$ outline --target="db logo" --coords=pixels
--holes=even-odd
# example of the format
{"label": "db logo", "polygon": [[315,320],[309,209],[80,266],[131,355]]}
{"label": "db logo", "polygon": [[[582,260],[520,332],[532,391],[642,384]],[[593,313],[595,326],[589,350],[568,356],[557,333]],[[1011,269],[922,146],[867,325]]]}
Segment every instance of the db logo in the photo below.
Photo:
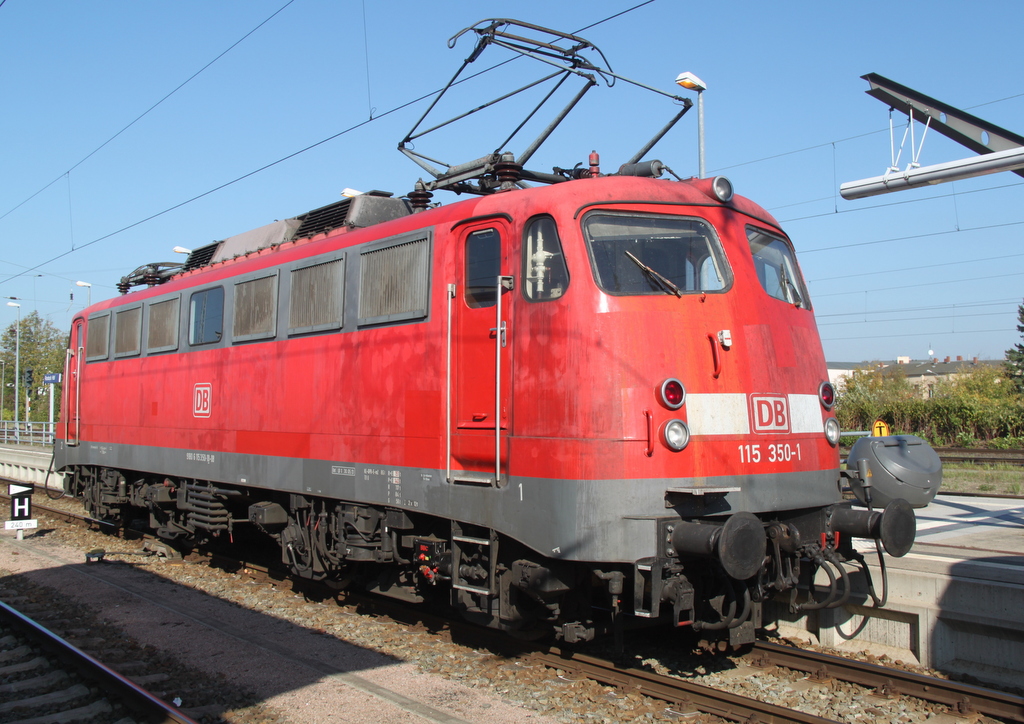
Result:
{"label": "db logo", "polygon": [[750,395],[752,427],[755,432],[766,433],[789,432],[790,428],[788,409],[788,401],[786,397],[781,395]]}
{"label": "db logo", "polygon": [[211,413],[212,399],[212,384],[208,383],[198,383],[194,385],[193,400],[193,417],[210,417]]}

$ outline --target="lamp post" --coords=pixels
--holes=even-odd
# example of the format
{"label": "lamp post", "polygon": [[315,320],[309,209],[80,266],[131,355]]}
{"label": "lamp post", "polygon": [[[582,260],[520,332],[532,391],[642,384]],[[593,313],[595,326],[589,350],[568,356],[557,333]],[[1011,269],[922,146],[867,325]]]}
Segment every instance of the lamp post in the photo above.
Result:
{"label": "lamp post", "polygon": [[88,302],[87,306],[91,306],[91,283],[83,281],[76,281],[76,285],[80,287],[85,287],[88,291]]}
{"label": "lamp post", "polygon": [[[6,387],[6,360],[0,360],[0,422],[3,421],[4,400]],[[6,442],[6,428],[5,423],[3,423],[4,431],[4,442]]]}
{"label": "lamp post", "polygon": [[18,400],[19,393],[20,357],[20,314],[21,304],[14,302],[7,302],[8,306],[17,308],[16,347],[16,363],[14,387],[15,402],[14,411],[15,438],[18,442],[20,438],[18,427],[19,401]]}
{"label": "lamp post", "polygon": [[675,82],[680,86],[697,92],[698,100],[698,144],[699,178],[705,178],[705,158],[704,125],[703,93],[707,88],[706,84],[691,72],[684,72],[677,77]]}

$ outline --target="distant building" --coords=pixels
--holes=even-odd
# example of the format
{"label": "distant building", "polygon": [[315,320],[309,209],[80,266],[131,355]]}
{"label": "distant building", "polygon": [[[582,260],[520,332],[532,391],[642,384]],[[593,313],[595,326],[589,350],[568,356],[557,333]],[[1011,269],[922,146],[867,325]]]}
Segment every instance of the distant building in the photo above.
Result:
{"label": "distant building", "polygon": [[895,360],[853,363],[827,362],[829,381],[840,391],[845,384],[845,380],[851,376],[858,370],[879,369],[899,370],[909,382],[920,390],[923,398],[933,397],[936,383],[944,379],[951,379],[979,365],[1001,367],[1005,364],[1005,360],[980,360],[976,357],[970,360],[965,360],[959,356],[954,359],[947,357],[940,361],[938,357],[928,361],[913,360],[908,357],[899,357]]}

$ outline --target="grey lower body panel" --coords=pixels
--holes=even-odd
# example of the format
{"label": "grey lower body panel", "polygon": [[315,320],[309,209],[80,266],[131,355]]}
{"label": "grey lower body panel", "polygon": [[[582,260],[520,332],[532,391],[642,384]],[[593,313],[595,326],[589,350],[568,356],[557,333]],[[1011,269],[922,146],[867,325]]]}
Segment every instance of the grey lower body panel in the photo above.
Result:
{"label": "grey lower body panel", "polygon": [[336,461],[87,442],[71,447],[59,439],[55,445],[55,470],[77,465],[99,466],[154,475],[193,479],[391,507],[491,528],[526,545],[546,557],[577,561],[629,563],[655,555],[660,546],[656,536],[659,517],[722,517],[738,511],[761,513],[822,507],[838,502],[837,472],[831,470],[775,475],[726,476],[702,480],[700,492],[666,494],[667,490],[686,488],[688,481],[679,479],[609,480],[575,480],[511,476],[503,487],[446,481],[444,470]]}

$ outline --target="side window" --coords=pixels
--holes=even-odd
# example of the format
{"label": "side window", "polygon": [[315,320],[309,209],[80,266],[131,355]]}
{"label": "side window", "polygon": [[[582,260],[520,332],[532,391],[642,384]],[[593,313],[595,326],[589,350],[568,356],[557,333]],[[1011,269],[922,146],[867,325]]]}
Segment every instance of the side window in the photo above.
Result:
{"label": "side window", "polygon": [[88,318],[88,326],[86,356],[87,361],[107,360],[109,349],[110,313],[106,312],[100,315]]}
{"label": "side window", "polygon": [[153,303],[149,307],[149,322],[146,347],[148,352],[155,352],[176,350],[178,346],[179,314],[180,299],[177,297]]}
{"label": "side window", "polygon": [[189,327],[189,344],[194,346],[219,342],[223,335],[224,291],[222,287],[216,287],[192,294],[190,298]]}
{"label": "side window", "polygon": [[272,337],[276,334],[277,274],[236,283],[234,287],[234,295],[232,341],[244,341]]}
{"label": "side window", "polygon": [[465,255],[466,264],[465,277],[465,301],[470,308],[484,308],[496,305],[497,278],[501,273],[501,237],[496,229],[486,229],[473,232],[467,237]]}
{"label": "side window", "polygon": [[553,219],[545,216],[534,219],[528,224],[525,240],[523,287],[523,292],[527,299],[534,301],[544,301],[560,298],[565,292],[569,283],[569,277],[556,225]]}
{"label": "side window", "polygon": [[805,309],[810,309],[809,297],[792,249],[783,239],[755,227],[747,227],[747,234],[758,278],[765,291],[772,297]]}
{"label": "side window", "polygon": [[116,311],[115,338],[115,346],[114,353],[115,357],[122,357],[138,355],[141,351],[142,306],[138,306]]}

